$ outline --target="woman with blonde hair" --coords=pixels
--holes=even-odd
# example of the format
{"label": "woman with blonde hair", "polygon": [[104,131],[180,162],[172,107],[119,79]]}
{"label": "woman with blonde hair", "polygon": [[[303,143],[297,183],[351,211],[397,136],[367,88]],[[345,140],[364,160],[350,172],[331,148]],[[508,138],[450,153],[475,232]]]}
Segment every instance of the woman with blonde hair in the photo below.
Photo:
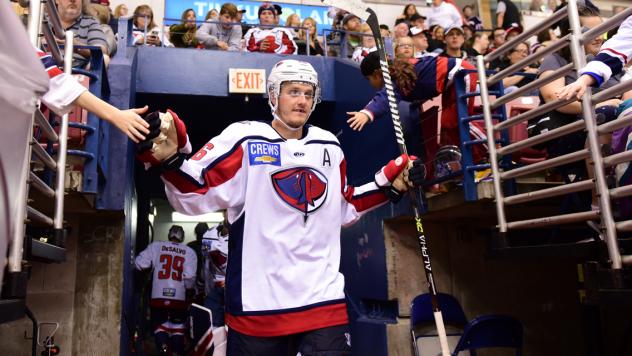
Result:
{"label": "woman with blonde hair", "polygon": [[134,10],[133,29],[134,45],[142,45],[144,44],[156,46],[161,46],[160,29],[154,21],[154,16],[153,11],[149,5],[140,5]]}
{"label": "woman with blonde hair", "polygon": [[[325,54],[322,48],[319,43],[317,35],[317,24],[315,20],[311,17],[307,17],[303,22],[301,27],[307,28],[309,33],[310,55],[317,55],[321,56]],[[298,54],[307,54],[306,44],[307,42],[307,33],[305,30],[301,29],[298,34],[298,39],[297,43],[298,49]]]}
{"label": "woman with blonde hair", "polygon": [[[301,21],[299,15],[295,13],[293,13],[287,17],[285,24],[286,27],[301,27]],[[298,38],[298,32],[299,30],[295,28],[288,28],[288,30],[292,32],[294,38]]]}
{"label": "woman with blonde hair", "polygon": [[128,15],[128,8],[125,4],[121,4],[117,6],[116,7],[113,14],[114,18],[117,19],[121,17],[127,17]]}
{"label": "woman with blonde hair", "polygon": [[181,23],[177,24],[171,25],[169,29],[169,38],[174,47],[183,48],[194,48],[198,46],[198,41],[196,38],[196,32],[197,28],[195,20],[196,20],[195,11],[190,8],[183,11],[181,18]]}

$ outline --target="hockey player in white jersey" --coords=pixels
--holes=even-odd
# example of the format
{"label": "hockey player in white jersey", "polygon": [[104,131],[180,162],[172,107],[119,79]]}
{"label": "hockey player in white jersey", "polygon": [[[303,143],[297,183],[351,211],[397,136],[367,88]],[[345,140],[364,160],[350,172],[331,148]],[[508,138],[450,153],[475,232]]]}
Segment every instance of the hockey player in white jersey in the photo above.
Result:
{"label": "hockey player in white jersey", "polygon": [[152,292],[150,301],[152,325],[158,350],[163,354],[170,352],[175,355],[183,355],[184,347],[185,323],[187,311],[186,291],[194,286],[197,260],[194,250],[183,244],[184,236],[184,229],[178,225],[173,225],[170,229],[168,235],[168,241],[157,241],[153,242],[135,258],[135,263],[137,270],[142,270],[152,268]]}
{"label": "hockey player in white jersey", "polygon": [[594,60],[587,63],[585,67],[579,72],[580,76],[575,82],[566,86],[557,93],[559,99],[569,99],[574,96],[580,99],[588,87],[594,86],[598,87],[605,82],[612,76],[622,72],[627,63],[632,60],[632,15],[623,21],[620,26],[617,34],[603,44],[599,53],[596,55]]}
{"label": "hockey player in white jersey", "polygon": [[225,279],[228,262],[229,227],[225,217],[224,221],[219,224],[205,233],[202,240],[202,253],[205,259],[204,266],[204,270],[207,275],[205,279],[205,291],[206,297],[203,305],[212,311],[213,323],[213,328],[225,326],[224,318],[225,298]]}
{"label": "hockey player in white jersey", "polygon": [[186,161],[182,155],[191,152],[184,123],[172,112],[151,114],[146,118],[152,126],[154,121],[160,119],[163,137],[148,137],[152,144],[145,144],[137,157],[148,165],[160,167],[169,201],[176,210],[188,214],[199,214],[227,209],[230,226],[229,255],[226,279],[226,322],[229,328],[227,352],[228,356],[247,355],[295,355],[300,351],[302,355],[349,355],[351,350],[344,290],[344,276],[339,272],[341,253],[340,228],[352,224],[368,211],[387,202],[386,189],[397,195],[422,180],[423,166],[411,165],[408,157],[403,155],[390,162],[378,172],[372,182],[356,187],[347,184],[345,158],[339,142],[333,134],[305,123],[320,100],[320,87],[317,73],[309,63],[295,60],[282,60],[272,67],[267,85],[273,119],[271,123],[241,122],[232,124]]}

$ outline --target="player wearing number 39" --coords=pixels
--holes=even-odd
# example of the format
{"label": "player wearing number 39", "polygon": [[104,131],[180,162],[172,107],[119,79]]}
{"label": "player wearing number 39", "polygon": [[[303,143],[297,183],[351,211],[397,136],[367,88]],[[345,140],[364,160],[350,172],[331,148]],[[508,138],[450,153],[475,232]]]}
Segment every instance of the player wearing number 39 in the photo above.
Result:
{"label": "player wearing number 39", "polygon": [[247,355],[316,355],[349,355],[351,348],[344,288],[344,277],[339,272],[341,252],[340,228],[354,223],[365,213],[406,191],[408,187],[423,181],[423,167],[403,155],[391,161],[376,174],[374,181],[357,187],[348,185],[346,179],[346,163],[340,144],[334,135],[317,127],[306,124],[310,115],[320,101],[321,91],[317,73],[309,63],[295,60],[282,60],[273,66],[268,79],[267,87],[273,119],[270,123],[256,122],[240,122],[232,124],[188,160],[181,155],[191,151],[184,124],[173,112],[147,115],[150,127],[162,129],[150,133],[148,140],[139,145],[139,159],[147,164],[160,167],[170,203],[176,210],[186,214],[201,214],[226,208],[231,229],[226,278],[226,322],[229,328],[227,351],[228,356]]}
{"label": "player wearing number 39", "polygon": [[187,314],[186,289],[190,289],[194,286],[197,264],[197,258],[194,250],[182,243],[184,239],[184,229],[178,225],[173,225],[168,232],[168,241],[157,241],[153,242],[135,258],[135,265],[138,270],[153,268],[151,301],[150,301],[152,325],[158,350],[162,354],[182,355],[184,351],[184,343],[185,323]]}

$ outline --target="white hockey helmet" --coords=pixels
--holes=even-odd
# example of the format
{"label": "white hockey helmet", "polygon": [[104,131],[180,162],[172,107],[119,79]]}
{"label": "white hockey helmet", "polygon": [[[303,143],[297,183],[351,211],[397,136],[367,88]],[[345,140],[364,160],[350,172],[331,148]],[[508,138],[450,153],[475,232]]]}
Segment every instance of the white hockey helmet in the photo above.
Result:
{"label": "white hockey helmet", "polygon": [[[267,84],[267,92],[269,97],[268,101],[272,111],[272,114],[276,116],[276,112],[281,85],[285,82],[301,82],[313,85],[314,89],[314,98],[310,113],[315,109],[316,104],[320,103],[321,99],[320,95],[321,91],[318,79],[318,74],[310,63],[303,61],[290,59],[280,61],[274,65],[268,77]],[[273,104],[272,99],[273,95],[276,99],[276,104]]]}
{"label": "white hockey helmet", "polygon": [[168,238],[171,242],[171,240],[175,240],[179,242],[183,242],[184,240],[184,231],[181,225],[172,225],[168,233]]}

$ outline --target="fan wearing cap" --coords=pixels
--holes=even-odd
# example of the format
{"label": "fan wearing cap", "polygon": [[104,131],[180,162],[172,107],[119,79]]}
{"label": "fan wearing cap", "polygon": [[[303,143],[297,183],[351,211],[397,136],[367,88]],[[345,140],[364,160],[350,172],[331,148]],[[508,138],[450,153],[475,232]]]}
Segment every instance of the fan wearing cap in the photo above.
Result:
{"label": "fan wearing cap", "polygon": [[467,54],[462,48],[465,41],[464,32],[461,26],[453,26],[446,29],[444,37],[445,49],[439,56],[455,58],[466,58]]}
{"label": "fan wearing cap", "polygon": [[427,50],[429,46],[427,34],[424,31],[417,27],[411,27],[409,35],[412,38],[415,50],[414,57],[419,58],[430,55],[431,56],[436,56],[436,53],[432,53]]}
{"label": "fan wearing cap", "polygon": [[417,28],[421,30],[425,30],[425,23],[426,17],[417,13],[416,13],[411,16],[411,17],[409,21],[411,28],[411,29],[416,27]]}
{"label": "fan wearing cap", "polygon": [[356,48],[352,55],[352,60],[360,64],[364,58],[370,53],[376,51],[377,49],[376,43],[369,25],[365,23],[360,26],[359,32],[361,32],[365,35],[362,38],[362,46]]}
{"label": "fan wearing cap", "polygon": [[206,22],[201,25],[196,32],[196,38],[204,48],[228,51],[241,51],[241,41],[242,29],[238,22],[238,17],[239,11],[233,3],[224,3],[220,9],[218,22]]}
{"label": "fan wearing cap", "polygon": [[[395,199],[412,184],[420,184],[423,180],[423,166],[414,166],[409,157],[403,154],[382,168],[369,183],[355,187],[348,185],[346,177],[346,163],[340,143],[332,133],[311,125],[307,121],[321,99],[321,88],[316,70],[307,62],[289,59],[280,61],[271,68],[267,83],[268,101],[272,116],[272,122],[246,121],[233,123],[189,159],[170,166],[164,164],[172,159],[157,159],[152,150],[138,156],[142,161],[161,167],[167,196],[174,209],[184,214],[195,215],[225,209],[231,227],[225,284],[226,298],[225,321],[229,328],[227,354],[268,356],[304,354],[314,356],[314,349],[321,355],[351,355],[347,310],[344,290],[345,280],[340,271],[341,248],[340,233],[342,227],[351,225],[369,211],[388,202],[389,196]],[[170,140],[176,140],[181,148],[190,147],[183,122],[173,112],[158,115],[161,120],[170,115],[176,122],[176,132],[164,131]],[[170,153],[178,154],[175,148]]]}
{"label": "fan wearing cap", "polygon": [[[342,29],[349,32],[362,32],[361,26],[362,24],[360,18],[355,15],[348,13],[343,17],[342,22]],[[355,34],[347,34],[344,36],[347,48],[347,52],[348,57],[352,57],[352,55],[356,48],[362,45],[362,37]]]}
{"label": "fan wearing cap", "polygon": [[269,3],[264,3],[259,7],[258,14],[260,25],[249,29],[244,36],[246,48],[249,52],[258,52],[282,54],[297,54],[297,47],[294,41],[292,33],[288,29],[284,28],[275,27],[278,20],[278,15],[276,7]]}
{"label": "fan wearing cap", "polygon": [[191,290],[194,286],[197,266],[197,257],[195,251],[183,243],[185,236],[182,226],[172,225],[167,234],[168,241],[154,241],[135,258],[135,265],[137,270],[145,270],[152,269],[152,289],[150,302],[152,331],[154,333],[157,350],[162,354],[171,353],[181,355],[184,351],[185,324],[187,312],[187,290]]}

